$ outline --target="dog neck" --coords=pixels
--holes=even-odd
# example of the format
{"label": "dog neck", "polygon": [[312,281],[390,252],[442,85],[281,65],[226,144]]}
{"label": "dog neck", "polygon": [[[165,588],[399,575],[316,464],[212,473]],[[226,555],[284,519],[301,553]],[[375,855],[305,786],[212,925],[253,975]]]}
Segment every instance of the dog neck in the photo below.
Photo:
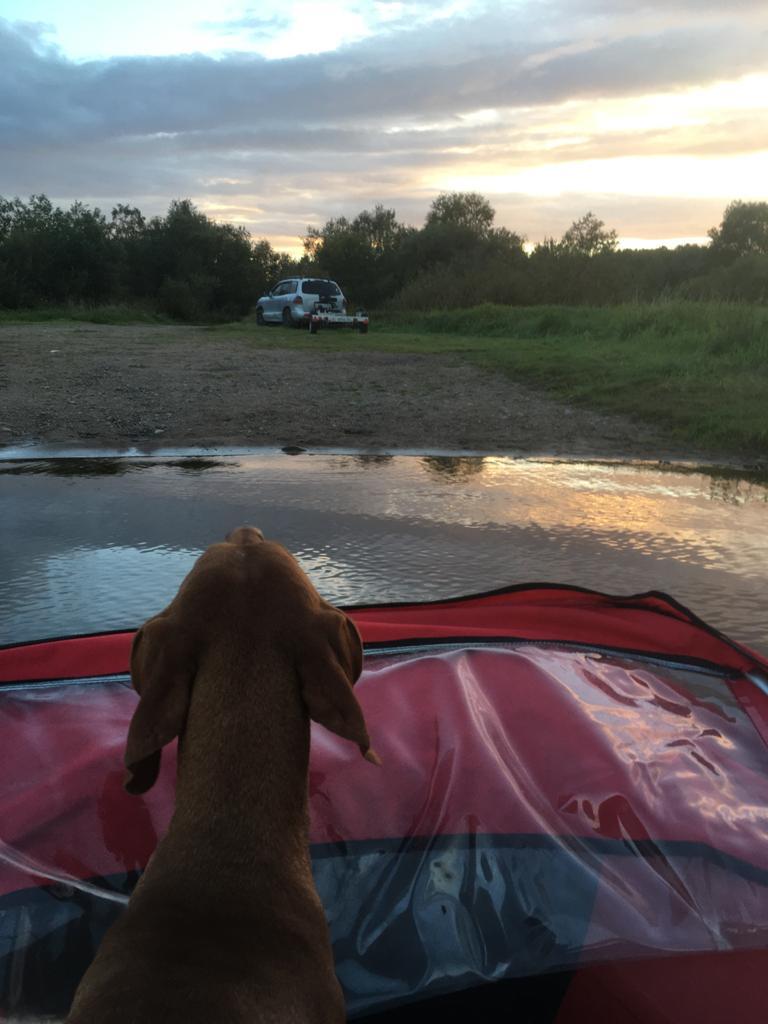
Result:
{"label": "dog neck", "polygon": [[310,738],[309,721],[292,667],[273,653],[246,664],[235,664],[230,656],[218,656],[202,666],[195,681],[185,732],[181,738],[175,812],[168,834],[193,836],[196,848],[213,857],[219,871],[222,857],[240,864],[289,864],[308,859],[307,782]]}

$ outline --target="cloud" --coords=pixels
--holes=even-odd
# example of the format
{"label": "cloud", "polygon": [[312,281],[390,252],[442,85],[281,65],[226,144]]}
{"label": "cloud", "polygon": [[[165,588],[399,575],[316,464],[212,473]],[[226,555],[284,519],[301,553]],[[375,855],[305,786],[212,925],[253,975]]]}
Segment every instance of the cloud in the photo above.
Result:
{"label": "cloud", "polygon": [[243,32],[259,38],[272,36],[289,28],[292,24],[291,19],[284,15],[275,15],[268,17],[249,14],[244,16],[223,21],[205,21],[202,26],[216,32],[231,35]]}
{"label": "cloud", "polygon": [[[755,80],[765,102],[741,110],[741,98],[691,101],[689,90],[766,70],[766,13],[763,3],[718,4],[649,2],[639,5],[586,0],[582,3],[479,4],[431,24],[428,33],[416,27],[416,6],[427,16],[431,5],[388,5],[398,12],[386,29],[336,51],[272,61],[252,53],[121,58],[74,63],[48,42],[45,27],[0,21],[0,195],[41,191],[60,198],[146,203],[146,212],[161,212],[171,198],[188,195],[209,208],[247,211],[242,219],[259,234],[289,235],[339,213],[352,214],[380,200],[393,204],[402,218],[420,223],[440,181],[450,172],[467,179],[547,164],[637,156],[732,156],[765,148],[766,78]],[[247,15],[237,21],[240,28],[266,33],[281,26],[271,18]],[[508,226],[538,234],[518,219]],[[708,206],[701,233],[711,224]],[[668,97],[681,97],[679,112]],[[673,235],[688,234],[669,223]]]}
{"label": "cloud", "polygon": [[222,127],[252,129],[290,122],[297,131],[317,125],[374,123],[383,127],[399,120],[412,123],[424,118],[449,117],[483,108],[507,109],[558,103],[575,99],[635,95],[745,74],[766,64],[764,42],[745,26],[736,26],[727,38],[714,26],[582,42],[580,49],[537,46],[535,35],[520,42],[513,18],[510,25],[492,26],[493,18],[488,13],[468,24],[458,40],[454,24],[437,28],[426,41],[419,32],[406,46],[386,35],[337,52],[273,61],[255,55],[233,54],[217,59],[201,55],[131,58],[74,64],[5,25],[0,28],[0,51],[6,70],[0,83],[4,141],[46,141],[57,135],[79,141],[128,135],[216,130]]}

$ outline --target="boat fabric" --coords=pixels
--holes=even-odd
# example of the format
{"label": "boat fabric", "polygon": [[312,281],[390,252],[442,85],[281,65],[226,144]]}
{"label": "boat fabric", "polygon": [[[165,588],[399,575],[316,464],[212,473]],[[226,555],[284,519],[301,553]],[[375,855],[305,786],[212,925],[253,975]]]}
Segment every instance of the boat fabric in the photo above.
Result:
{"label": "boat fabric", "polygon": [[[768,661],[730,640],[660,593],[618,599],[580,589],[521,586],[457,601],[348,609],[366,640],[365,671],[356,687],[382,767],[365,762],[353,746],[313,724],[309,784],[311,854],[350,1016],[402,1020],[450,998],[500,1020],[519,1008],[524,985],[530,1019],[552,1021],[706,1021],[764,1020],[768,985]],[[0,1020],[62,1015],[105,930],[121,910],[172,813],[176,751],[167,748],[157,786],[139,798],[124,793],[122,758],[127,727],[137,700],[126,673],[131,631],[26,644],[0,649]]]}

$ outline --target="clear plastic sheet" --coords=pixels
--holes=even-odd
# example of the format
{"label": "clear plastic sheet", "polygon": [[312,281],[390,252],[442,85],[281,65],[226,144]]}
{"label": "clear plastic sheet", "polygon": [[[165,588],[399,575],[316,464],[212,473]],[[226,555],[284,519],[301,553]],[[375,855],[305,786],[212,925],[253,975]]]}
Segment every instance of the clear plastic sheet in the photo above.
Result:
{"label": "clear plastic sheet", "polygon": [[[309,785],[313,865],[331,930],[338,972],[352,1017],[481,983],[665,954],[766,948],[768,941],[768,750],[727,679],[713,671],[594,651],[532,645],[427,647],[369,657],[357,691],[384,766],[374,772],[349,744],[314,726]],[[0,689],[3,770],[0,785],[0,1008],[16,1020],[47,1014],[61,1016],[106,927],[115,919],[169,818],[173,802],[174,756],[167,752],[158,784],[142,798],[121,791],[123,742],[136,699],[126,678],[14,686]]]}

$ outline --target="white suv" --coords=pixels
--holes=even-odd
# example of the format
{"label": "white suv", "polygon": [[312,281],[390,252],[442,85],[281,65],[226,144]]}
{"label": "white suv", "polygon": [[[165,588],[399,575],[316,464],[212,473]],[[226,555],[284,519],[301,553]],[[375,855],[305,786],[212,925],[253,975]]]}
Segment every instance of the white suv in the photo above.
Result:
{"label": "white suv", "polygon": [[299,324],[307,325],[318,306],[323,307],[323,311],[346,315],[346,300],[337,283],[329,279],[307,278],[291,278],[282,280],[266,295],[259,298],[256,307],[256,318],[259,325],[268,322],[281,322],[289,326]]}

